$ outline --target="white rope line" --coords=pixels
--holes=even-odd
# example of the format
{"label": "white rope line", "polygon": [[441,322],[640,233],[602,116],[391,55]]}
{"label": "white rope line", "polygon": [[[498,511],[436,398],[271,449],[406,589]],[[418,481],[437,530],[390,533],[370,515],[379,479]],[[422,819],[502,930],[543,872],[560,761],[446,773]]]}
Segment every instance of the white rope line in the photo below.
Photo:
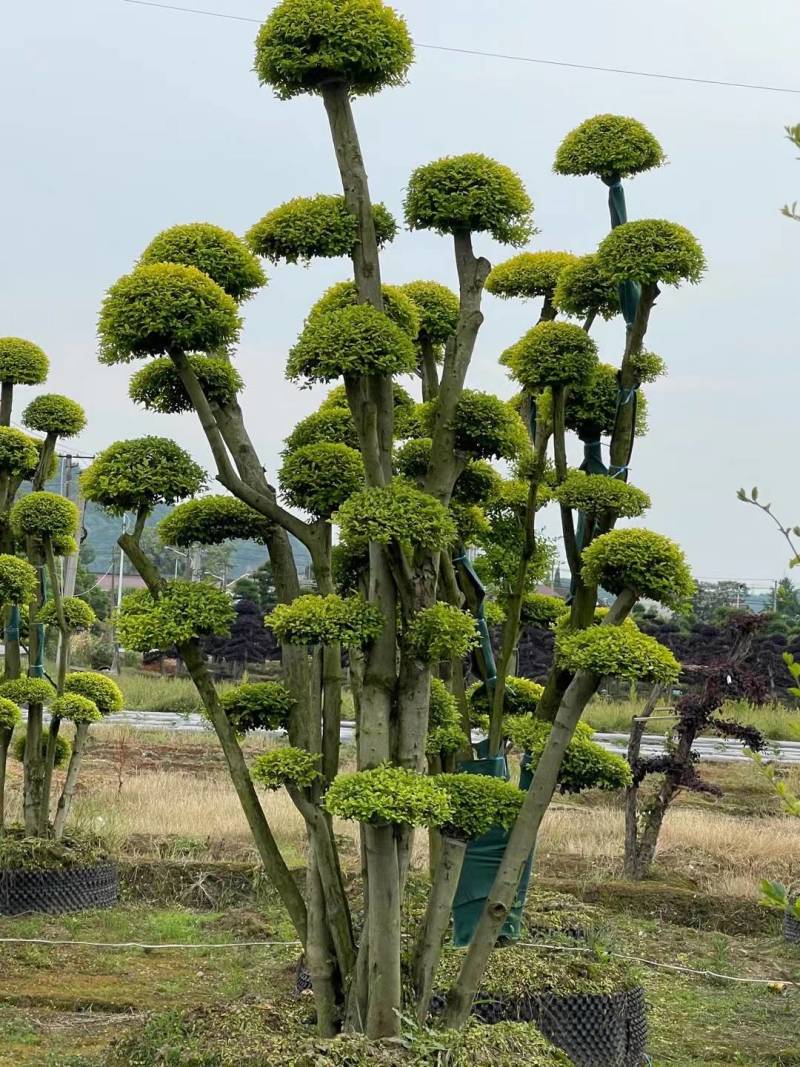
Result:
{"label": "white rope line", "polygon": [[[202,950],[235,949],[255,947],[300,947],[303,943],[299,940],[277,941],[253,941],[222,943],[167,943],[149,944],[137,942],[100,942],[35,938],[13,938],[1,937],[0,944],[30,944],[65,947],[87,947],[105,949],[137,949],[149,951],[168,950]],[[647,965],[651,967],[739,983],[776,986],[798,986],[800,983],[782,978],[752,978],[735,976],[656,961],[637,956],[608,951],[609,956]],[[517,947],[554,951],[590,954],[593,950],[588,947],[545,944],[534,942],[517,942]]]}
{"label": "white rope line", "polygon": [[148,944],[136,942],[122,942],[116,943],[36,938],[8,938],[0,938],[0,944],[33,944],[53,946],[84,947],[107,949],[140,949],[150,951],[184,949],[194,950],[219,949],[233,949],[249,947],[300,946],[302,941],[255,941],[220,943],[168,943]]}
{"label": "white rope line", "polygon": [[[756,978],[742,977],[724,974],[708,970],[701,970],[680,965],[660,962],[636,956],[614,952],[607,952],[607,955],[617,958],[640,963],[659,969],[663,969],[705,977],[747,984],[793,986],[798,986],[800,983],[782,978]],[[582,953],[587,953],[592,951],[589,947],[552,945],[533,942],[517,942],[518,947]]]}

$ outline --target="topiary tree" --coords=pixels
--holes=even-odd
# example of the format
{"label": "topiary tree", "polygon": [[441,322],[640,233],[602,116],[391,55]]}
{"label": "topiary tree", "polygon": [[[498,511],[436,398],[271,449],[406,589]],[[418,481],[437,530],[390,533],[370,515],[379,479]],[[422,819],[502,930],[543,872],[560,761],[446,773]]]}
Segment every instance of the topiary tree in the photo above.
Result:
{"label": "topiary tree", "polygon": [[[379,252],[395,228],[373,204],[353,113],[358,98],[403,82],[413,55],[404,21],[379,0],[280,0],[257,36],[255,72],[283,101],[305,94],[323,98],[344,195],[295,200],[267,214],[248,233],[247,248],[276,263],[349,255],[353,280],[333,287],[311,310],[287,359],[286,376],[302,385],[331,383],[329,397],[288,436],[278,490],[269,482],[238,405],[239,379],[229,373],[243,298],[217,271],[232,237],[207,227],[201,243],[176,242],[177,261],[142,262],[108,291],[98,320],[102,362],[154,361],[133,379],[136,399],[162,411],[195,409],[213,457],[216,478],[227,492],[262,518],[278,603],[266,620],[281,645],[282,683],[292,700],[277,717],[254,695],[257,716],[286,725],[290,747],[266,752],[249,771],[239,743],[248,697],[229,715],[211,679],[198,641],[230,624],[222,596],[162,580],[141,543],[142,518],[159,500],[188,501],[163,528],[166,538],[217,541],[241,528],[244,513],[193,500],[204,480],[185,453],[162,465],[163,447],[133,442],[127,463],[107,449],[85,474],[85,494],[110,510],[136,510],[138,521],[119,541],[146,583],[146,592],[126,598],[120,625],[131,645],[176,643],[218,736],[261,859],[299,934],[312,979],[319,1033],[328,1038],[344,1027],[365,1030],[370,1038],[396,1037],[401,1028],[401,905],[416,827],[433,827],[462,844],[489,823],[477,820],[481,789],[491,825],[510,828],[509,810],[519,808],[496,885],[445,1013],[447,1023],[462,1023],[558,780],[559,764],[585,704],[600,682],[601,643],[613,643],[639,592],[632,576],[598,628],[613,632],[579,662],[580,648],[564,655],[545,691],[525,694],[547,731],[530,791],[512,799],[500,780],[449,791],[425,771],[454,766],[459,748],[471,756],[464,658],[470,653],[486,695],[490,734],[481,755],[504,765],[506,677],[518,636],[522,607],[548,549],[533,527],[535,511],[560,491],[559,507],[577,589],[565,640],[593,624],[598,589],[582,575],[581,549],[611,528],[617,515],[645,507],[643,494],[617,486],[602,493],[585,479],[568,478],[565,437],[567,390],[588,390],[599,369],[596,345],[577,324],[556,319],[556,289],[572,260],[533,253],[496,275],[497,291],[547,300],[544,318],[508,356],[523,393],[513,405],[465,386],[483,316],[480,305],[491,266],[472,246],[483,234],[515,247],[532,233],[532,203],[519,177],[502,164],[477,153],[449,157],[418,167],[409,178],[403,213],[409,230],[433,230],[452,242],[459,296],[426,281],[395,288],[383,284]],[[255,792],[254,779],[269,789],[286,788],[307,828],[309,861],[302,893],[289,871]],[[359,820],[364,832],[365,927],[356,936],[333,831],[332,816]],[[341,649],[346,646],[358,729],[357,771],[340,775]],[[610,311],[609,286],[630,269],[627,256],[597,253],[594,281],[584,279],[583,306]],[[641,353],[649,305],[628,331],[619,389],[645,379]],[[489,641],[479,569],[490,575],[505,615],[499,665]],[[310,553],[317,593],[302,596],[289,536],[300,540]],[[610,431],[613,464],[627,446],[619,400]],[[393,379],[404,373],[422,378],[422,405]],[[585,541],[578,545],[573,508],[589,508]],[[490,465],[496,458],[513,463],[512,478],[502,478]],[[662,234],[656,272],[669,280]],[[658,669],[649,644],[636,663]],[[599,137],[606,160],[624,158]],[[642,153],[618,173],[644,169]],[[473,569],[471,547],[481,546],[485,558]],[[417,991],[417,1011],[427,995],[425,979]]]}
{"label": "topiary tree", "polygon": [[[0,602],[4,623],[4,680],[9,683],[24,682],[20,618],[23,611],[28,618],[28,672],[31,681],[42,681],[45,625],[55,626],[60,634],[56,690],[47,683],[23,701],[29,707],[24,738],[23,807],[25,831],[29,836],[49,836],[52,772],[57,753],[60,717],[53,714],[47,738],[42,737],[43,703],[61,694],[69,660],[69,648],[72,631],[92,624],[95,615],[83,600],[63,596],[57,557],[78,554],[76,539],[78,514],[74,503],[56,494],[41,491],[55,470],[58,440],[75,436],[83,430],[86,420],[82,407],[70,398],[54,394],[41,394],[30,402],[22,412],[21,423],[36,436],[10,425],[16,386],[40,385],[46,378],[49,366],[45,352],[30,341],[13,337],[0,339]],[[20,498],[22,482],[30,481],[33,491]],[[0,807],[3,807],[4,777],[0,784]]]}

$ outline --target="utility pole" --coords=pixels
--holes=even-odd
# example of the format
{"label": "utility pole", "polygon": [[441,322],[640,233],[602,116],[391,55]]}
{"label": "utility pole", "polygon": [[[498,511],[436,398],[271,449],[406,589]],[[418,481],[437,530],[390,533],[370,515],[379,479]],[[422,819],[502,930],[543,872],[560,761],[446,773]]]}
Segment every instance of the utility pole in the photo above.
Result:
{"label": "utility pole", "polygon": [[[121,607],[123,591],[124,565],[125,556],[120,547],[118,579],[116,594],[116,610],[118,614]],[[117,675],[121,675],[121,662],[120,649],[117,637],[116,625],[115,624],[113,636],[113,646],[112,669]],[[126,515],[122,516],[122,533],[126,533]]]}

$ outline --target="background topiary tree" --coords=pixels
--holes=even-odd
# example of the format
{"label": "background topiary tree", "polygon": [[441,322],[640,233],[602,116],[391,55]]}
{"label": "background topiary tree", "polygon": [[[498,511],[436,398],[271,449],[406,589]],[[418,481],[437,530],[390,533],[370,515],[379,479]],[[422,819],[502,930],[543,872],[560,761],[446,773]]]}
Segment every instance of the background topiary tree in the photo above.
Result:
{"label": "background topiary tree", "polygon": [[[146,593],[126,598],[120,624],[136,644],[175,642],[214,726],[261,857],[301,938],[312,979],[319,1032],[326,1037],[347,1026],[377,1038],[397,1036],[401,1026],[401,907],[416,827],[432,827],[461,844],[486,825],[477,818],[475,794],[504,797],[504,804],[485,805],[493,820],[513,829],[495,887],[445,1014],[448,1023],[462,1023],[514,894],[577,722],[615,649],[614,668],[639,667],[658,669],[655,657],[628,635],[615,637],[640,594],[633,569],[619,576],[617,601],[597,628],[615,633],[588,651],[571,649],[535,706],[547,732],[530,791],[512,799],[501,781],[452,789],[425,772],[462,745],[470,756],[464,655],[472,651],[490,714],[488,756],[503,761],[505,679],[518,636],[521,612],[543,550],[534,530],[535,511],[563,484],[559,505],[577,588],[568,626],[577,636],[593,623],[598,589],[582,572],[572,506],[590,509],[585,546],[621,513],[638,513],[646,499],[633,488],[596,492],[567,471],[565,438],[568,389],[588,389],[598,369],[597,345],[576,323],[557,320],[556,291],[570,257],[533,255],[539,276],[500,269],[497,293],[542,297],[547,312],[508,357],[524,393],[515,405],[464,386],[483,317],[482,296],[491,265],[472,246],[484,234],[511,246],[523,246],[532,234],[532,204],[520,178],[500,162],[473,152],[419,166],[409,178],[403,216],[410,230],[430,229],[452,242],[458,295],[424,281],[394,288],[383,283],[379,251],[395,228],[372,201],[353,113],[354,101],[404,81],[414,52],[405,23],[379,0],[281,0],[257,35],[255,70],[278,98],[322,97],[344,194],[296,200],[263,216],[233,253],[231,235],[208,226],[159,235],[136,268],[109,289],[99,319],[101,362],[155,361],[134,377],[135,400],[160,411],[195,410],[210,447],[220,485],[262,519],[278,603],[266,620],[281,644],[288,748],[266,753],[249,773],[238,741],[244,708],[229,715],[208,673],[199,638],[230,625],[224,602],[161,579],[141,543],[144,516],[161,500],[188,500],[162,529],[166,538],[219,541],[242,530],[242,511],[194,500],[204,479],[189,457],[154,439],[118,443],[99,456],[83,477],[86,496],[107,508],[136,510],[137,524],[119,542],[147,584]],[[287,376],[300,384],[332,383],[330,395],[286,440],[279,490],[270,484],[237,404],[240,381],[231,370],[245,289],[232,285],[226,271],[255,252],[279,264],[340,255],[351,258],[352,280],[333,287],[312,307],[287,360]],[[642,301],[627,336],[619,386],[632,389],[656,282],[698,274],[694,245],[670,242],[662,223],[649,231],[654,262],[646,275],[639,268],[648,250],[638,237],[597,254],[604,281],[583,285],[597,296],[596,314],[608,314],[617,277],[641,279]],[[286,788],[305,821],[310,855],[303,894],[290,874],[256,796],[254,778],[267,789]],[[357,820],[363,827],[366,925],[356,936],[332,827],[332,815]],[[465,549],[480,541],[486,545],[487,568],[503,591],[506,623],[497,671],[483,612],[484,591]],[[356,772],[339,775],[342,646],[347,648],[358,733]],[[653,152],[619,157],[619,122],[590,137],[603,157],[594,169],[608,179],[608,160],[624,159],[616,178],[660,161]],[[448,900],[436,889],[435,921],[418,959],[417,1012],[424,1018],[430,970]],[[297,537],[310,552],[317,593],[303,596],[288,536]],[[620,401],[611,426],[612,463],[629,444]],[[423,384],[420,405],[393,378],[417,375]],[[514,477],[503,479],[490,465],[496,459],[514,463]]]}
{"label": "background topiary tree", "polygon": [[[0,809],[3,805],[5,756],[11,737],[9,729],[18,723],[7,702],[27,708],[23,753],[23,816],[25,833],[30,836],[63,836],[63,825],[51,825],[54,766],[64,746],[59,734],[63,717],[56,702],[63,694],[68,671],[72,633],[93,625],[95,614],[84,599],[63,596],[59,558],[77,554],[78,510],[71,501],[42,489],[55,470],[57,442],[78,435],[87,423],[82,407],[69,397],[44,393],[29,401],[20,418],[27,432],[10,426],[17,387],[43,384],[50,367],[45,353],[30,341],[14,337],[0,340],[0,600],[3,612],[5,645],[4,676],[6,720],[0,740]],[[45,626],[53,626],[59,633],[56,675],[52,684],[44,679]],[[86,729],[76,725],[76,744],[71,750],[75,758],[70,765],[72,791],[80,762]],[[20,637],[20,611],[28,615],[28,645],[26,649]],[[52,704],[49,728],[43,735],[43,706]],[[33,492],[19,496],[24,481],[30,481]]]}

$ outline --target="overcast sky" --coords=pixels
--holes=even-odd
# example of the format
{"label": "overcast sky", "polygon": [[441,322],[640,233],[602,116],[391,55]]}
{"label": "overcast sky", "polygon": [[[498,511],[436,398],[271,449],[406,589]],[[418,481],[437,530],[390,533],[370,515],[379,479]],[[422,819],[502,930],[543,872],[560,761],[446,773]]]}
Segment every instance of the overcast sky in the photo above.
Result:
{"label": "overcast sky", "polygon": [[[630,479],[654,496],[647,524],[680,540],[698,577],[769,579],[785,573],[787,549],[765,519],[735,501],[737,486],[757,484],[788,522],[800,522],[800,494],[796,492],[800,226],[778,214],[781,204],[800,197],[800,168],[782,127],[800,120],[800,96],[698,85],[419,50],[409,85],[357,103],[356,112],[373,194],[400,216],[404,186],[413,167],[445,154],[482,151],[519,171],[535,203],[537,249],[593,250],[608,228],[604,188],[594,179],[557,178],[550,167],[562,135],[593,113],[614,112],[636,116],[661,140],[670,164],[626,184],[630,217],[664,217],[689,226],[705,247],[710,269],[700,286],[665,290],[653,315],[647,345],[666,359],[669,377],[649,389],[651,434],[637,445]],[[130,368],[105,368],[96,363],[95,319],[103,293],[131,264],[155,233],[175,223],[205,220],[242,232],[268,210],[293,196],[340,190],[322,104],[317,98],[278,103],[252,74],[254,24],[135,6],[116,0],[3,0],[0,9],[1,183],[0,334],[29,337],[51,356],[49,388],[70,394],[86,407],[90,421],[79,445],[91,453],[119,438],[153,432],[173,437],[207,463],[205,443],[192,415],[170,418],[142,413],[126,397]],[[515,0],[399,0],[416,42],[800,89],[800,25],[794,0],[755,4],[741,0],[616,0],[612,8],[584,0],[555,4]],[[248,304],[238,364],[248,384],[243,399],[253,436],[272,471],[285,433],[318,403],[319,392],[300,391],[283,380],[284,359],[314,298],[348,272],[347,261],[270,269],[270,286]],[[496,357],[536,320],[537,307],[486,298],[486,315],[468,384],[510,396],[513,389]],[[384,281],[401,282],[420,277],[455,283],[451,245],[435,235],[403,233],[383,257]],[[272,5],[256,0],[173,0],[179,4],[261,19]],[[618,362],[624,338],[620,319],[596,332],[604,360]],[[495,264],[514,252],[479,237],[476,247]]]}

